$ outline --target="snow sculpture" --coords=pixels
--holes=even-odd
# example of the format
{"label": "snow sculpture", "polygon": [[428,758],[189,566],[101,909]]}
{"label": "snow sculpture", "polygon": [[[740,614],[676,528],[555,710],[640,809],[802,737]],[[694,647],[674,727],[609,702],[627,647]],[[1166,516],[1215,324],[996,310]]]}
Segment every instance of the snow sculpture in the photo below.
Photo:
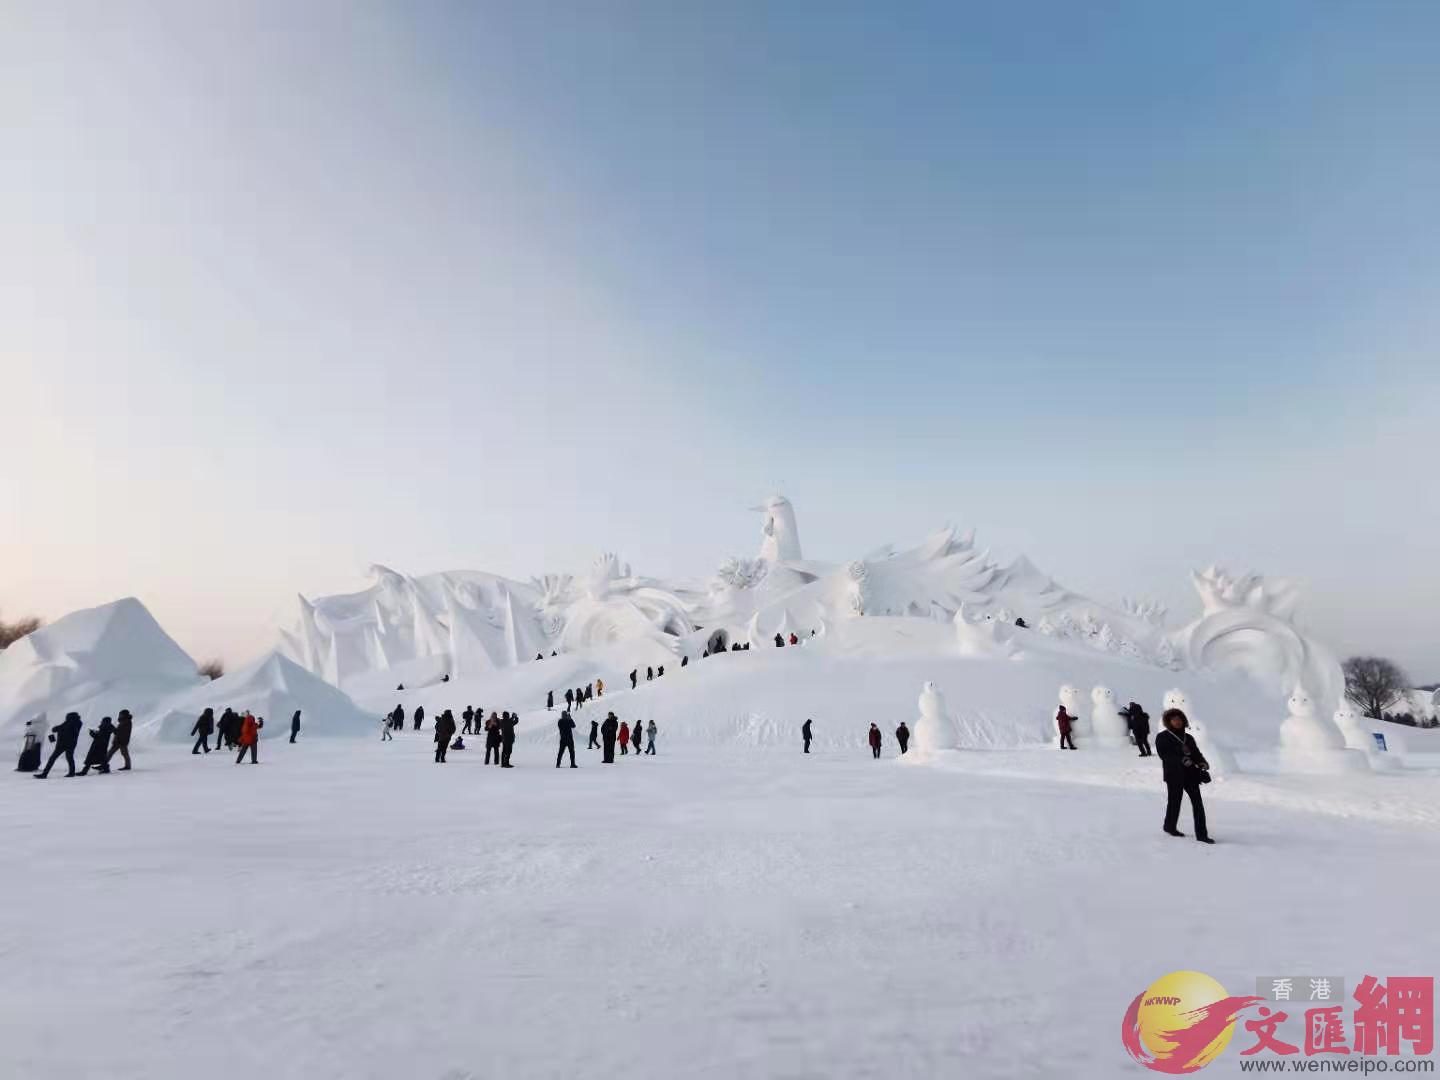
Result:
{"label": "snow sculpture", "polygon": [[960,656],[1008,657],[1015,655],[1014,628],[1003,623],[991,615],[974,616],[965,603],[961,603],[952,621],[955,628]]}
{"label": "snow sculpture", "polygon": [[771,564],[763,559],[751,559],[740,557],[730,557],[720,565],[711,584],[711,593],[722,598],[731,593],[758,588],[767,577]]}
{"label": "snow sculpture", "polygon": [[1065,683],[1059,690],[1059,704],[1063,706],[1068,714],[1074,718],[1072,725],[1072,735],[1088,737],[1091,733],[1091,729],[1082,706],[1083,696],[1081,689]]}
{"label": "snow sculpture", "polygon": [[923,758],[928,757],[939,751],[954,750],[959,748],[959,734],[957,726],[947,710],[944,697],[933,682],[927,681],[923,686],[919,699],[919,715],[913,735],[913,750]]}
{"label": "snow sculpture", "polygon": [[1364,769],[1369,765],[1364,751],[1345,749],[1345,740],[1337,726],[1317,715],[1315,703],[1305,686],[1297,684],[1287,701],[1287,715],[1280,728],[1280,764],[1283,771],[1327,774]]}
{"label": "snow sculpture", "polygon": [[1130,745],[1127,721],[1120,715],[1113,690],[1104,686],[1095,686],[1090,693],[1092,706],[1089,725],[1090,733],[1098,744],[1105,747],[1119,748]]}
{"label": "snow sculpture", "polygon": [[770,563],[802,560],[803,556],[794,511],[790,501],[782,495],[776,494],[752,509],[765,514],[759,558]]}
{"label": "snow sculpture", "polygon": [[1375,742],[1367,724],[1363,722],[1359,714],[1348,700],[1343,700],[1333,715],[1333,721],[1340,732],[1347,748],[1370,753],[1375,747]]}
{"label": "snow sculpture", "polygon": [[1221,568],[1214,567],[1192,574],[1192,581],[1203,605],[1203,614],[1177,635],[1192,668],[1240,668],[1281,694],[1303,684],[1321,707],[1336,708],[1343,693],[1344,679],[1338,662],[1329,652],[1296,629],[1293,619],[1298,597],[1297,586],[1280,578],[1271,582],[1255,574],[1234,578]]}
{"label": "snow sculpture", "polygon": [[865,560],[854,560],[847,565],[846,572],[849,579],[847,593],[849,613],[856,616],[863,616],[866,612],[866,586],[869,570]]}
{"label": "snow sculpture", "polygon": [[1178,709],[1185,713],[1188,723],[1188,731],[1194,739],[1198,748],[1209,763],[1211,775],[1217,777],[1238,771],[1233,754],[1220,742],[1196,716],[1186,694],[1177,688],[1166,691],[1163,700],[1159,729],[1164,730],[1163,713],[1172,709]]}

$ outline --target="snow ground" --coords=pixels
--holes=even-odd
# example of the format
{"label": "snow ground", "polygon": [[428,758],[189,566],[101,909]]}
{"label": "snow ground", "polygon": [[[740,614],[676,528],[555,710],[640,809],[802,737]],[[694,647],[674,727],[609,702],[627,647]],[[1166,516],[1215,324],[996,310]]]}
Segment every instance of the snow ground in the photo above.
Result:
{"label": "snow ground", "polygon": [[[9,847],[0,934],[0,1076],[29,1077],[845,1077],[1098,1077],[1147,1075],[1125,1057],[1117,1035],[1125,1005],[1158,974],[1194,966],[1238,992],[1271,971],[1430,974],[1440,967],[1440,836],[1432,816],[1316,813],[1320,778],[1236,778],[1208,789],[1215,848],[1162,835],[1159,780],[1128,761],[1115,769],[1043,748],[972,752],[934,769],[884,760],[835,744],[806,759],[793,747],[663,741],[661,756],[604,767],[582,748],[580,771],[558,770],[538,732],[519,744],[516,770],[485,770],[477,747],[431,765],[429,731],[395,740],[265,740],[259,768],[161,743],[138,748],[134,773],[38,783],[17,772],[0,775],[0,832]],[[1344,796],[1359,808],[1394,797],[1433,811],[1434,778],[1406,777]]]}

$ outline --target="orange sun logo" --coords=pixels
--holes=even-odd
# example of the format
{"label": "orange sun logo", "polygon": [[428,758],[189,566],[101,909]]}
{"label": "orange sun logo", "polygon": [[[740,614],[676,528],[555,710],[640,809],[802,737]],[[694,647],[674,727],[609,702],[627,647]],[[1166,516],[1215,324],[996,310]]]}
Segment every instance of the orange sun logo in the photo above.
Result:
{"label": "orange sun logo", "polygon": [[1135,1061],[1155,1071],[1177,1075],[1195,1072],[1214,1060],[1229,1043],[1238,1014],[1261,998],[1228,996],[1222,984],[1209,976],[1195,971],[1178,971],[1159,978],[1129,1004],[1122,1026],[1122,1044]]}

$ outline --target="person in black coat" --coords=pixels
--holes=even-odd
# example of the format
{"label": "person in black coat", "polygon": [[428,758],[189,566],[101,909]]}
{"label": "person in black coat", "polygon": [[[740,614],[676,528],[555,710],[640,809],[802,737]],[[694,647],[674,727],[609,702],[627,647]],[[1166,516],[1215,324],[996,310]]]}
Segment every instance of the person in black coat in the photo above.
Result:
{"label": "person in black coat", "polygon": [[292,717],[289,743],[294,744],[301,729],[301,710],[296,709]]}
{"label": "person in black coat", "polygon": [[812,737],[811,719],[807,719],[802,726],[802,736],[804,744],[804,753],[809,754]]}
{"label": "person in black coat", "polygon": [[646,675],[647,681],[652,681],[654,677],[654,671],[653,667],[647,667],[647,673]]}
{"label": "person in black coat", "polygon": [[611,711],[601,726],[601,732],[603,739],[603,763],[614,763],[615,753],[615,746],[618,733],[619,724],[615,714]]}
{"label": "person in black coat", "polygon": [[420,732],[424,717],[424,710],[423,706],[417,706],[413,717],[414,731]]}
{"label": "person in black coat", "polygon": [[564,695],[567,709],[573,708],[574,704],[575,694],[573,689],[567,688]]}
{"label": "person in black coat", "polygon": [[557,723],[559,735],[559,742],[555,767],[560,768],[563,755],[568,751],[570,758],[570,767],[576,769],[574,735],[575,722],[568,711],[563,711]]}
{"label": "person in black coat", "polygon": [[435,763],[445,763],[447,750],[456,731],[456,725],[452,712],[447,709],[437,716],[433,726],[435,747]]}
{"label": "person in black coat", "polygon": [[98,728],[89,730],[92,741],[79,775],[86,776],[92,767],[101,773],[109,773],[108,758],[111,740],[115,727],[113,719],[107,716],[103,718]]}
{"label": "person in black coat", "polygon": [[599,747],[599,721],[592,719],[590,723],[590,727],[589,740],[587,749],[594,749]]}
{"label": "person in black coat", "polygon": [[131,771],[132,764],[128,749],[131,737],[133,722],[132,714],[127,710],[122,709],[118,714],[114,732],[112,747],[107,756],[106,763],[118,753],[125,763],[117,771]]}
{"label": "person in black coat", "polygon": [[683,667],[688,666],[688,654],[682,657],[680,666]]}
{"label": "person in black coat", "polygon": [[462,714],[463,723],[461,729],[461,735],[472,733],[472,729],[474,716],[474,711],[473,707],[467,705]]}
{"label": "person in black coat", "polygon": [[68,770],[67,776],[76,776],[74,753],[83,726],[79,713],[71,712],[66,715],[65,720],[52,731],[49,737],[54,743],[54,748],[43,770],[35,774],[36,778],[45,779],[58,758],[63,755],[67,759]]}
{"label": "person in black coat", "polygon": [[486,748],[484,764],[488,765],[492,763],[497,766],[501,764],[501,724],[498,715],[493,712],[485,724]]}
{"label": "person in black coat", "polygon": [[1125,710],[1120,711],[1125,718],[1140,757],[1151,756],[1152,751],[1149,743],[1150,729],[1149,716],[1138,703],[1131,701]]}
{"label": "person in black coat", "polygon": [[552,690],[547,691],[547,711],[552,711],[554,708],[554,691]]}
{"label": "person in black coat", "polygon": [[515,740],[515,730],[519,719],[518,714],[512,714],[507,712],[502,715],[500,728],[501,742],[501,768],[513,768],[510,761]]}
{"label": "person in black coat", "polygon": [[213,708],[207,707],[201,714],[192,728],[191,734],[197,736],[196,741],[192,750],[192,754],[198,754],[203,750],[207,755],[210,751],[209,736],[215,731],[215,724]]}
{"label": "person in black coat", "polygon": [[900,754],[903,755],[907,752],[910,735],[910,731],[907,725],[902,721],[896,730],[895,734],[900,750]]}
{"label": "person in black coat", "polygon": [[782,635],[777,632],[774,639],[775,644],[777,648],[784,647],[785,641]]}
{"label": "person in black coat", "polygon": [[1177,828],[1182,796],[1188,796],[1191,804],[1196,840],[1207,844],[1215,842],[1209,837],[1200,786],[1209,779],[1209,766],[1192,737],[1187,731],[1188,719],[1183,711],[1171,708],[1162,716],[1162,730],[1156,738],[1155,749],[1162,762],[1163,776],[1167,789],[1167,804],[1163,831],[1172,836],[1185,836]]}
{"label": "person in black coat", "polygon": [[636,689],[638,678],[638,668],[630,672],[630,680],[632,684],[632,690]]}

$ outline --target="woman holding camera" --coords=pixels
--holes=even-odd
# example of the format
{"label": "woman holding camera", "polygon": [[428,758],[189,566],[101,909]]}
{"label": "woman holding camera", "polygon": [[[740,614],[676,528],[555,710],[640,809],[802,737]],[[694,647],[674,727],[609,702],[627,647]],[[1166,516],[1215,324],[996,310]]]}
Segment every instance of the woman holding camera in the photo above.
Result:
{"label": "woman holding camera", "polygon": [[1200,785],[1209,782],[1209,764],[1200,752],[1194,738],[1187,732],[1188,718],[1179,708],[1165,711],[1162,720],[1163,729],[1155,739],[1155,750],[1161,760],[1168,796],[1163,831],[1172,836],[1185,836],[1177,828],[1182,796],[1187,794],[1191,803],[1196,839],[1203,843],[1214,844],[1208,833]]}

